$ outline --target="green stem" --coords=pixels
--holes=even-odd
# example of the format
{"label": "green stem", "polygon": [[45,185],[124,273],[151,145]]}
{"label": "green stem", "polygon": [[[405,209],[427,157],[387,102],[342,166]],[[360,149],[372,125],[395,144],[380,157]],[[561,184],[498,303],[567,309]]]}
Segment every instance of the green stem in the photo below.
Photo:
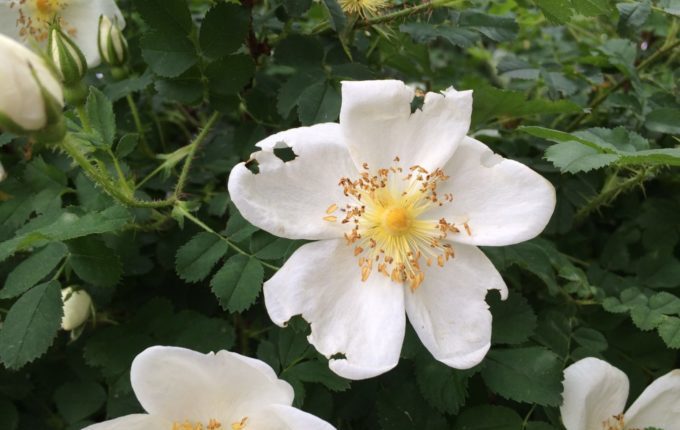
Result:
{"label": "green stem", "polygon": [[147,156],[154,157],[154,153],[150,148],[148,144],[139,113],[137,107],[131,94],[127,94],[126,99],[128,103],[135,125],[137,131],[140,138],[142,149]]}
{"label": "green stem", "polygon": [[84,131],[89,132],[91,131],[91,127],[87,113],[84,104],[79,104],[81,105],[76,106],[76,110],[80,119]]}
{"label": "green stem", "polygon": [[125,176],[123,172],[119,162],[117,158],[111,149],[107,147],[107,152],[112,160],[115,169],[118,176],[118,182],[121,187],[127,192],[131,191],[126,180],[125,181]]}
{"label": "green stem", "polygon": [[220,113],[214,112],[208,120],[201,131],[191,144],[191,147],[183,166],[174,193],[175,199],[179,200],[186,184],[192,163],[197,149],[206,137],[208,133],[218,118]]}
{"label": "green stem", "polygon": [[[247,252],[238,246],[226,237],[223,236],[210,227],[202,221],[189,212],[185,207],[178,205],[175,209],[190,221],[207,232],[211,233],[217,236],[226,243],[239,254],[243,255],[248,257],[257,259],[255,256]],[[277,271],[281,268],[258,259],[263,266],[264,266],[273,270]]]}
{"label": "green stem", "polygon": [[150,201],[145,201],[137,199],[130,195],[118,185],[112,182],[109,177],[92,164],[84,154],[82,154],[77,144],[71,135],[67,134],[61,144],[61,148],[78,164],[93,181],[102,187],[104,191],[124,205],[132,207],[149,208],[155,208],[172,206],[176,200],[174,196],[164,200]]}

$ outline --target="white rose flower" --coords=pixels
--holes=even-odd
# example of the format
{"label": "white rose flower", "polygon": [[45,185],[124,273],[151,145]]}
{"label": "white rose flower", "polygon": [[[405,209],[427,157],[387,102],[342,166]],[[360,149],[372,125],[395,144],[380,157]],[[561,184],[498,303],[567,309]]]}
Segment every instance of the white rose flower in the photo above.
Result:
{"label": "white rose flower", "polygon": [[204,354],[182,348],[154,346],[140,353],[132,363],[131,374],[132,387],[140,403],[147,413],[130,415],[86,427],[82,430],[321,430],[332,430],[333,426],[312,415],[291,406],[294,396],[293,388],[286,382],[278,379],[273,369],[262,361],[226,351]]}
{"label": "white rose flower", "polygon": [[74,290],[72,287],[68,287],[61,290],[62,299],[64,316],[63,314],[61,326],[63,330],[70,331],[79,327],[87,321],[91,313],[92,305],[92,300],[89,294],[83,290]]}
{"label": "white rose flower", "polygon": [[680,430],[680,370],[676,369],[657,379],[647,387],[632,405],[624,412],[629,390],[629,382],[627,377],[622,371],[599,359],[590,357],[583,359],[569,366],[564,372],[564,382],[563,403],[561,407],[562,420],[567,430],[643,430],[647,428],[656,428],[666,430]]}
{"label": "white rose flower", "polygon": [[100,16],[104,15],[112,18],[117,17],[119,25],[124,28],[125,22],[114,0],[0,0],[0,32],[20,41],[27,42],[32,39],[41,42],[46,42],[49,35],[49,26],[57,16],[62,30],[70,36],[84,54],[90,67],[94,67],[100,63],[100,58],[97,44],[99,20]]}
{"label": "white rose flower", "polygon": [[[299,313],[311,324],[310,342],[330,360],[331,369],[347,379],[365,379],[385,372],[397,365],[405,330],[405,312],[420,338],[435,358],[455,368],[470,368],[481,361],[490,347],[491,317],[485,298],[488,289],[498,289],[504,299],[508,291],[499,273],[476,245],[509,245],[538,236],[548,222],[555,205],[554,187],[546,180],[523,164],[495,155],[486,145],[466,136],[471,121],[472,91],[459,92],[451,88],[440,94],[427,92],[422,110],[410,111],[415,91],[399,81],[387,81],[343,82],[340,122],[293,129],[273,135],[257,144],[262,150],[251,155],[260,172],[252,173],[243,162],[233,169],[228,186],[231,198],[247,221],[272,234],[291,239],[317,240],[298,249],[278,272],[264,286],[265,305],[272,320],[280,326]],[[285,163],[274,154],[275,148],[291,147],[297,158]]]}
{"label": "white rose flower", "polygon": [[6,36],[0,35],[0,77],[0,126],[18,133],[25,133],[39,131],[60,120],[63,103],[63,91],[60,83],[47,66],[44,60],[25,47]]}

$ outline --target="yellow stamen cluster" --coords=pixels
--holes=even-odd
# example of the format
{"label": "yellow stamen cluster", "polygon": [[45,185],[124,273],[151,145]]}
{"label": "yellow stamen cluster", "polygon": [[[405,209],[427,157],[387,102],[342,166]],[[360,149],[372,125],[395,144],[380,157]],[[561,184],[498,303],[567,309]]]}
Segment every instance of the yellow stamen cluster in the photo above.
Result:
{"label": "yellow stamen cluster", "polygon": [[205,427],[202,423],[189,421],[187,420],[181,423],[179,422],[174,422],[172,426],[172,430],[224,430],[221,423],[214,419],[210,419]]}
{"label": "yellow stamen cluster", "polygon": [[17,8],[19,16],[16,25],[22,38],[33,38],[39,42],[45,41],[48,37],[50,24],[57,18],[62,29],[70,35],[74,36],[76,32],[75,28],[69,26],[59,15],[67,5],[68,0],[12,0],[10,3],[10,8]]}
{"label": "yellow stamen cluster", "polygon": [[248,421],[248,417],[245,417],[240,420],[240,421],[232,423],[231,426],[232,430],[241,430],[245,429],[247,421]]}
{"label": "yellow stamen cluster", "polygon": [[[323,219],[334,223],[341,217],[341,224],[347,224],[350,229],[345,235],[347,244],[354,247],[354,255],[358,257],[362,281],[366,281],[374,269],[396,282],[408,282],[412,290],[417,289],[424,280],[423,263],[429,266],[436,264],[441,267],[455,254],[452,246],[444,241],[448,234],[460,234],[460,229],[445,219],[420,219],[428,210],[452,202],[452,194],[438,195],[437,185],[449,178],[440,168],[431,172],[418,165],[403,170],[397,156],[392,167],[379,169],[373,174],[365,162],[359,179],[341,178],[339,182],[345,196],[353,198],[357,204],[348,204],[340,209],[336,203],[329,206]],[[470,227],[465,223],[465,230],[471,235]],[[341,216],[333,215],[340,210]]]}
{"label": "yellow stamen cluster", "polygon": [[382,9],[388,6],[388,0],[340,0],[339,3],[344,12],[350,15],[358,15],[365,18],[370,16],[374,16]]}
{"label": "yellow stamen cluster", "polygon": [[603,430],[624,430],[624,414],[619,414],[608,419],[602,423]]}

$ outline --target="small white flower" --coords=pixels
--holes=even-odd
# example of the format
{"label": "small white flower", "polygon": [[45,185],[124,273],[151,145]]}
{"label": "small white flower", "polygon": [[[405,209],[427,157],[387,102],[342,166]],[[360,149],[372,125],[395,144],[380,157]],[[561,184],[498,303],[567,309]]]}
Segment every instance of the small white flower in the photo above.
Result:
{"label": "small white flower", "polygon": [[676,369],[660,377],[647,387],[634,403],[624,412],[629,390],[629,382],[627,377],[622,371],[599,359],[590,357],[583,359],[569,366],[564,372],[564,382],[563,403],[561,407],[562,420],[567,430],[643,430],[651,427],[666,430],[680,430],[680,370]]}
{"label": "small white flower", "polygon": [[61,326],[63,330],[70,331],[79,327],[87,321],[91,313],[92,305],[92,301],[90,296],[85,290],[75,290],[71,287],[68,287],[61,290],[62,299],[64,316],[63,314]]}
{"label": "small white flower", "polygon": [[29,42],[33,40],[40,42],[46,42],[48,38],[50,25],[57,16],[61,27],[74,41],[82,51],[85,56],[90,67],[94,67],[100,63],[100,58],[97,44],[98,34],[99,18],[102,14],[111,18],[116,17],[120,25],[124,28],[125,22],[114,0],[0,0],[0,32],[23,42]]}
{"label": "small white flower", "polygon": [[41,130],[50,125],[51,120],[55,121],[59,119],[63,105],[63,93],[61,84],[48,68],[43,59],[38,56],[25,47],[11,39],[0,34],[0,109],[0,126],[18,133],[25,133]]}
{"label": "small white flower", "polygon": [[140,403],[147,413],[130,415],[87,427],[83,430],[282,430],[333,430],[332,426],[318,418],[291,406],[294,396],[293,388],[286,382],[278,379],[273,369],[262,361],[226,351],[203,354],[183,348],[156,346],[147,349],[138,355],[132,363],[131,374],[132,387]]}
{"label": "small white flower", "polygon": [[125,65],[127,60],[128,48],[127,40],[124,37],[116,19],[112,21],[103,14],[100,18],[98,38],[98,47],[101,56],[104,62],[110,65],[119,67]]}
{"label": "small white flower", "polygon": [[[330,360],[331,370],[348,379],[363,379],[386,372],[397,364],[405,331],[405,312],[420,338],[436,359],[456,368],[470,368],[481,361],[490,347],[491,317],[485,298],[488,289],[498,289],[505,298],[508,291],[499,273],[476,245],[507,245],[527,240],[539,234],[548,222],[555,205],[554,189],[549,182],[523,164],[497,156],[484,144],[466,136],[471,121],[472,91],[459,92],[451,88],[441,94],[426,93],[422,110],[410,111],[415,91],[399,81],[343,82],[340,122],[293,129],[273,135],[257,144],[262,150],[251,155],[260,172],[252,173],[243,162],[234,168],[229,179],[229,194],[243,216],[258,227],[280,237],[319,241],[302,246],[264,286],[264,298],[269,315],[276,324],[283,325],[293,316],[299,314],[312,324],[309,341]],[[283,163],[274,153],[274,148],[291,147],[297,158]]]}

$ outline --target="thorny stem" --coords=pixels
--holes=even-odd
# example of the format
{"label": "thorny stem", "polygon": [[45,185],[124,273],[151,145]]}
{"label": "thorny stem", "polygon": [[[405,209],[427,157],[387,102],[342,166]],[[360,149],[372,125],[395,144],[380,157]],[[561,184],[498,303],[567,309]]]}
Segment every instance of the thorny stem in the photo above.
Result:
{"label": "thorny stem", "polygon": [[575,215],[575,220],[577,224],[585,219],[589,214],[610,202],[620,194],[640,185],[645,181],[653,178],[662,166],[652,166],[650,167],[643,167],[634,175],[626,179],[612,187],[601,190],[599,194],[589,200],[587,204],[580,208]]}
{"label": "thorny stem", "polygon": [[247,257],[259,260],[262,265],[275,271],[279,271],[280,267],[271,264],[263,261],[242,249],[226,237],[224,237],[188,211],[185,207],[180,205],[176,206],[176,210],[190,221],[207,232],[208,232],[217,236],[238,253]]}
{"label": "thorny stem", "polygon": [[179,200],[187,180],[193,159],[197,149],[206,137],[208,133],[218,118],[220,113],[214,112],[208,120],[203,128],[198,135],[190,145],[191,146],[189,152],[185,161],[176,186],[174,195],[176,200]]}
{"label": "thorny stem", "polygon": [[139,136],[142,147],[142,149],[147,156],[153,157],[154,155],[148,145],[139,113],[137,107],[131,94],[128,94],[126,97],[135,125],[137,132]]}

